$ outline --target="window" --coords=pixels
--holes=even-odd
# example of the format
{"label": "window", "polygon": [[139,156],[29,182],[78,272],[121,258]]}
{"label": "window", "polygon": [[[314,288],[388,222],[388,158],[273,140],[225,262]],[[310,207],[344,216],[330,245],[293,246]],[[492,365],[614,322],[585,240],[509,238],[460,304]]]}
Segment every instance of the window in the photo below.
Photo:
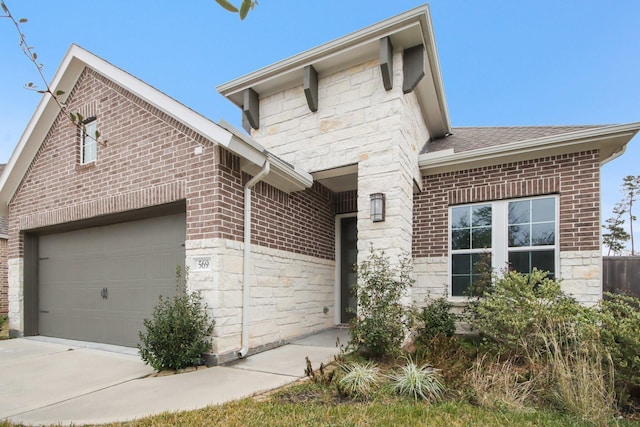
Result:
{"label": "window", "polygon": [[96,135],[97,127],[95,118],[89,119],[83,123],[84,127],[81,132],[80,156],[81,164],[85,164],[95,162],[97,158],[97,146]]}
{"label": "window", "polygon": [[492,204],[487,204],[469,206],[455,207],[451,209],[451,243],[452,255],[451,259],[452,269],[452,295],[466,295],[473,286],[474,282],[478,280],[481,272],[479,267],[484,257],[489,256],[492,246]]}
{"label": "window", "polygon": [[551,276],[555,276],[555,244],[556,238],[555,197],[538,199],[508,202],[508,244],[509,248],[508,261],[510,268],[523,273],[530,273],[534,267],[550,272]]}
{"label": "window", "polygon": [[556,274],[557,242],[557,197],[549,196],[526,199],[494,201],[495,202],[450,207],[451,296],[467,296],[473,293],[474,287],[483,275],[483,267],[488,264],[495,270],[500,270],[506,267],[524,273],[529,273],[535,268],[551,272],[552,277]]}

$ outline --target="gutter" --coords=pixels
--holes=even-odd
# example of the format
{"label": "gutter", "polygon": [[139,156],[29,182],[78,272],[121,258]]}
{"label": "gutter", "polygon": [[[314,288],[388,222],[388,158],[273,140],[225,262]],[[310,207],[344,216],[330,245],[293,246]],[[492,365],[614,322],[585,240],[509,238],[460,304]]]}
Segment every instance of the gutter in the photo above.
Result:
{"label": "gutter", "polygon": [[265,161],[262,170],[246,183],[244,190],[244,241],[243,264],[243,291],[242,314],[242,327],[241,348],[238,352],[239,358],[243,358],[247,355],[249,347],[249,320],[250,294],[249,271],[251,255],[251,188],[261,181],[265,177],[270,173],[270,161]]}

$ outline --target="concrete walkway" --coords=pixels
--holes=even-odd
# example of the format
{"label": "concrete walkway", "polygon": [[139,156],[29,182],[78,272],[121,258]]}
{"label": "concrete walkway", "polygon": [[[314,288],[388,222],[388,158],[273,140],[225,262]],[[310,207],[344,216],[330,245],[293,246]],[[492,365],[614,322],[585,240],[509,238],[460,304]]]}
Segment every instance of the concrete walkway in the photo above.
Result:
{"label": "concrete walkway", "polygon": [[182,374],[157,377],[146,377],[154,371],[142,362],[134,349],[111,346],[95,346],[85,347],[85,343],[37,338],[28,338],[0,341],[0,419],[29,425],[56,424],[70,425],[96,424],[131,420],[167,411],[191,410],[235,400],[279,387],[304,377],[305,359],[307,355],[316,369],[321,362],[328,362],[340,351],[336,346],[336,338],[346,344],[348,340],[348,329],[332,329],[316,335],[301,339],[281,347],[251,356],[227,366],[215,367]]}

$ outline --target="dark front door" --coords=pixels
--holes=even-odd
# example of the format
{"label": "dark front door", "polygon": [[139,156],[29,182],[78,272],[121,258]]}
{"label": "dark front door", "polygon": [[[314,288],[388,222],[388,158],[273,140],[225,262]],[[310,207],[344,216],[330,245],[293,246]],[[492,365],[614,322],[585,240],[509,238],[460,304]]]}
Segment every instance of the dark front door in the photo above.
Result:
{"label": "dark front door", "polygon": [[340,273],[341,299],[341,323],[348,323],[355,315],[355,311],[357,306],[354,288],[357,279],[355,268],[357,264],[357,217],[350,217],[348,218],[342,218],[340,224],[340,263],[341,269]]}

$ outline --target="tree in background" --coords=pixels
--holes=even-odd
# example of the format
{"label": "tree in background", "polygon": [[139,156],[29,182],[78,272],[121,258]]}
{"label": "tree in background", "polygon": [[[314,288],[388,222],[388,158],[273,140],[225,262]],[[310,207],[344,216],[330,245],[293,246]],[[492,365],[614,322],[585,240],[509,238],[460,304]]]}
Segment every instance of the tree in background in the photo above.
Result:
{"label": "tree in background", "polygon": [[622,190],[624,197],[622,202],[625,206],[625,210],[628,214],[629,222],[629,232],[631,244],[631,255],[634,256],[635,252],[633,230],[633,224],[637,218],[633,213],[633,205],[635,201],[640,193],[640,175],[636,176],[629,175],[623,179]]}
{"label": "tree in background", "polygon": [[624,226],[625,221],[623,217],[626,212],[624,206],[623,202],[618,202],[614,207],[612,211],[614,215],[606,220],[605,225],[601,226],[606,230],[603,234],[603,244],[609,249],[607,254],[609,257],[613,251],[613,255],[619,255],[626,246],[626,242],[630,240],[630,235],[625,231]]}
{"label": "tree in background", "polygon": [[[615,205],[612,211],[613,216],[607,219],[604,224],[603,243],[609,249],[608,254],[620,255],[622,251],[626,248],[626,242],[631,241],[631,255],[635,256],[635,250],[633,230],[633,226],[637,218],[633,211],[634,203],[640,195],[640,175],[636,176],[629,175],[623,178],[623,182],[620,190],[624,196],[622,200]],[[630,220],[629,221],[628,233],[625,227],[626,219]]]}

